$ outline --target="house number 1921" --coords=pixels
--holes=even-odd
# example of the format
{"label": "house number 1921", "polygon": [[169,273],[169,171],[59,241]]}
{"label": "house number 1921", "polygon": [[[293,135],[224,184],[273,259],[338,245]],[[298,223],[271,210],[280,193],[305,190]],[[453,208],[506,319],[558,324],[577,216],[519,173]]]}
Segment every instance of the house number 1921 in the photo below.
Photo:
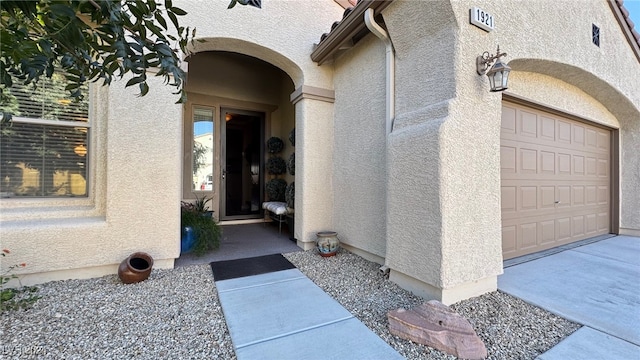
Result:
{"label": "house number 1921", "polygon": [[494,16],[481,9],[476,7],[470,9],[470,23],[488,32],[492,31],[494,28]]}

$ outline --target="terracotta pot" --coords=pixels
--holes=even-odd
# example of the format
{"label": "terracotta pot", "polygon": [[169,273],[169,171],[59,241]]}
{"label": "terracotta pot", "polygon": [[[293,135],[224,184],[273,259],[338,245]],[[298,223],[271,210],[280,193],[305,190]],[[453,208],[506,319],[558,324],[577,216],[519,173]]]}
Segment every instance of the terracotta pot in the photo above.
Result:
{"label": "terracotta pot", "polygon": [[331,231],[325,231],[316,233],[317,239],[317,248],[321,256],[326,257],[332,256],[336,254],[339,248],[340,243],[337,237],[337,232]]}
{"label": "terracotta pot", "polygon": [[153,264],[153,259],[149,254],[142,252],[135,252],[120,263],[118,270],[118,275],[123,283],[127,284],[139,282],[147,279],[151,272]]}

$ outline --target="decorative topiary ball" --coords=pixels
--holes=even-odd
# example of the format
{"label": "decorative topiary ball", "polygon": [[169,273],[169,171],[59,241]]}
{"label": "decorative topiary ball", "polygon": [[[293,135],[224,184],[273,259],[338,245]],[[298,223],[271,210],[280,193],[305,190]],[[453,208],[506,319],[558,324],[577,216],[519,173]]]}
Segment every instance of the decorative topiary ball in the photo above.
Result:
{"label": "decorative topiary ball", "polygon": [[295,175],[295,153],[292,153],[289,158],[287,162],[287,169],[290,175]]}
{"label": "decorative topiary ball", "polygon": [[269,174],[276,175],[284,174],[286,172],[287,166],[285,160],[278,156],[276,156],[268,159],[267,164],[266,162],[266,167]]}
{"label": "decorative topiary ball", "polygon": [[292,146],[295,146],[295,127],[294,127],[289,134],[289,138],[288,138]]}
{"label": "decorative topiary ball", "polygon": [[268,181],[266,185],[266,190],[269,201],[278,201],[285,202],[285,193],[287,186],[287,182],[282,179],[273,179]]}
{"label": "decorative topiary ball", "polygon": [[282,151],[284,147],[284,143],[283,140],[277,137],[272,137],[267,140],[267,148],[268,152],[273,154],[278,153]]}
{"label": "decorative topiary ball", "polygon": [[289,208],[294,208],[295,202],[295,182],[293,182],[288,185],[287,185],[285,193],[285,200]]}

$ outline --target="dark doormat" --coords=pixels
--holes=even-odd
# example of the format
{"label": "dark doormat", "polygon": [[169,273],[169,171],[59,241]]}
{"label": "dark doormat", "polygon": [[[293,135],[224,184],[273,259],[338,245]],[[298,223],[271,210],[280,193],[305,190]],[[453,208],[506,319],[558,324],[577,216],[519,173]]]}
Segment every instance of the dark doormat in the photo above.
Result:
{"label": "dark doormat", "polygon": [[219,261],[210,263],[215,281],[218,281],[267,273],[295,268],[295,266],[280,254],[269,255],[235,260]]}

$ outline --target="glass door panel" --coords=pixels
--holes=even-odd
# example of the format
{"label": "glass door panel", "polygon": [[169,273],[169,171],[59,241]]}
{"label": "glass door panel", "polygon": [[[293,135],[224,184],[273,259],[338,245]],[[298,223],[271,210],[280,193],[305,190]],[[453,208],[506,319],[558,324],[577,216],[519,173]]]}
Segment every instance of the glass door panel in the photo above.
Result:
{"label": "glass door panel", "polygon": [[223,128],[222,135],[222,167],[221,172],[222,180],[221,184],[222,190],[221,195],[221,215],[223,220],[260,218],[262,214],[261,204],[263,197],[264,180],[263,171],[264,148],[263,144],[264,134],[264,113],[227,109],[222,109]]}

